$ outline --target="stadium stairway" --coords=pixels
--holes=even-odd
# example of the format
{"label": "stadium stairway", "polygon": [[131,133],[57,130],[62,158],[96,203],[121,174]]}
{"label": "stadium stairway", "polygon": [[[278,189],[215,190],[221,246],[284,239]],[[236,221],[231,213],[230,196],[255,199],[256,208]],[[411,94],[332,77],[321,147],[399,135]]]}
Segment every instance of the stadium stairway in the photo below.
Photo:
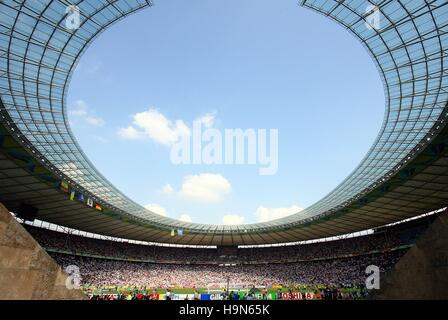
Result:
{"label": "stadium stairway", "polygon": [[377,299],[438,299],[448,299],[448,213],[446,212],[439,216],[417,240],[415,245],[402,257],[391,272],[384,277],[384,281],[380,281],[380,290],[373,297]]}
{"label": "stadium stairway", "polygon": [[87,298],[80,290],[72,289],[67,289],[66,284],[67,274],[64,273],[59,266],[20,224],[13,217],[5,207],[0,202],[0,300],[26,300],[31,299],[35,300],[60,299],[65,299],[78,300]]}

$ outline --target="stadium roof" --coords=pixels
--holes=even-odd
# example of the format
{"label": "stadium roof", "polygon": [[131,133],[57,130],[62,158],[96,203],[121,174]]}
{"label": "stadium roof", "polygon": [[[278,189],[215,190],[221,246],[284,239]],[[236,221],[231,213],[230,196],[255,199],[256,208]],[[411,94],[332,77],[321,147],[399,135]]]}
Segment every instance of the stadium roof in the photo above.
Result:
{"label": "stadium roof", "polygon": [[[195,244],[256,244],[305,240],[357,231],[396,221],[446,205],[448,197],[447,161],[444,148],[446,133],[448,90],[448,7],[447,1],[400,0],[376,1],[378,7],[373,7],[366,0],[309,0],[299,3],[335,20],[360,40],[371,56],[383,81],[386,99],[385,118],[377,138],[365,157],[350,175],[324,198],[297,214],[270,222],[232,226],[187,223],[161,216],[147,210],[127,197],[102,176],[82,151],[71,131],[66,110],[66,94],[71,75],[84,51],[95,38],[111,24],[138,10],[151,6],[152,2],[141,0],[86,0],[74,1],[81,15],[79,28],[71,30],[66,27],[68,2],[60,0],[46,1],[11,1],[0,2],[0,118],[2,126],[0,168],[0,199],[13,211],[22,201],[39,207],[39,219],[95,233],[146,241]],[[102,212],[77,201],[70,201],[69,196],[57,188],[61,181],[67,181],[69,192],[73,190],[100,205]],[[380,12],[380,28],[367,27],[373,12]],[[183,229],[184,235],[172,237],[169,230]],[[328,156],[322,149],[322,157]]]}

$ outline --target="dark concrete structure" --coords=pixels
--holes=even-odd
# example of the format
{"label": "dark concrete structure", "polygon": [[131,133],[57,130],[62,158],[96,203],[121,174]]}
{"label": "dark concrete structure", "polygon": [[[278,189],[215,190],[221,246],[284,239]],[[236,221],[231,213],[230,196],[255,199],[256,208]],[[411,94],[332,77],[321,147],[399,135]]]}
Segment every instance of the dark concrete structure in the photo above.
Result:
{"label": "dark concrete structure", "polygon": [[78,300],[87,298],[81,291],[76,289],[70,290],[65,286],[67,276],[58,265],[32,237],[13,217],[1,203],[0,206],[0,300],[19,300],[74,299]]}
{"label": "dark concrete structure", "polygon": [[416,243],[403,257],[396,265],[394,269],[381,283],[381,288],[375,298],[380,299],[448,299],[448,214],[446,213],[439,216],[422,236],[418,239]]}

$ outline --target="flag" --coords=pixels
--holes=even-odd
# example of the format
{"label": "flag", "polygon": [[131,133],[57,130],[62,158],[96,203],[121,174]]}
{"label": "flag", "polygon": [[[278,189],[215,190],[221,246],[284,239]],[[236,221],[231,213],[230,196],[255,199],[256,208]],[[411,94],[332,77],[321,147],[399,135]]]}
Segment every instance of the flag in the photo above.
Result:
{"label": "flag", "polygon": [[75,198],[75,191],[72,191],[70,194],[70,200],[72,200],[72,202]]}
{"label": "flag", "polygon": [[178,229],[177,232],[178,235],[181,236],[183,235],[183,229]]}
{"label": "flag", "polygon": [[62,180],[60,184],[60,189],[64,192],[68,193],[69,191],[69,186],[68,182],[67,182],[63,180]]}
{"label": "flag", "polygon": [[79,193],[78,197],[78,201],[84,203],[85,199],[83,194],[81,193]]}
{"label": "flag", "polygon": [[87,201],[87,205],[91,207],[93,207],[93,200],[90,198],[88,198]]}
{"label": "flag", "polygon": [[173,228],[171,231],[171,236],[175,236],[175,231]]}
{"label": "flag", "polygon": [[97,210],[102,211],[102,206],[101,205],[97,203],[95,206],[96,211]]}

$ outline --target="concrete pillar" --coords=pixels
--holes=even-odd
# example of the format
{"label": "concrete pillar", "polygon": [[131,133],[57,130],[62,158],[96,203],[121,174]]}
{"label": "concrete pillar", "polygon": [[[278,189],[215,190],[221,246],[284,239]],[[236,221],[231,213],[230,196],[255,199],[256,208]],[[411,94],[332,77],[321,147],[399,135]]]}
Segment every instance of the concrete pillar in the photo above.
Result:
{"label": "concrete pillar", "polygon": [[448,299],[448,213],[445,212],[439,216],[417,240],[416,244],[402,257],[391,272],[384,277],[380,282],[381,286],[379,291],[373,296],[377,299]]}
{"label": "concrete pillar", "polygon": [[58,265],[21,225],[16,221],[5,207],[0,202],[0,300],[7,300],[11,299],[18,300],[25,300],[32,299],[36,300],[53,299],[88,299],[80,290],[70,290],[66,288],[65,283],[67,276]]}

